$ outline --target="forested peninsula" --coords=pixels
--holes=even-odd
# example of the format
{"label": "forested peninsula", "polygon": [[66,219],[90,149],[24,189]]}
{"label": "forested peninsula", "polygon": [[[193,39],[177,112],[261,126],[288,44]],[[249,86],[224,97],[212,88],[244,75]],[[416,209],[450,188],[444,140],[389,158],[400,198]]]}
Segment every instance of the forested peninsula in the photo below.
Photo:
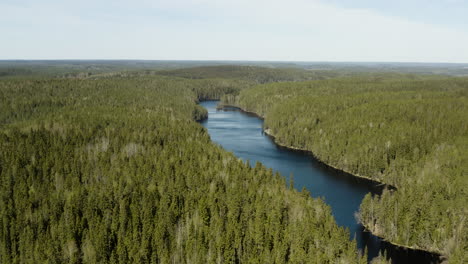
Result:
{"label": "forested peninsula", "polygon": [[303,82],[276,83],[260,85],[241,91],[239,95],[225,95],[222,104],[236,106],[246,111],[257,113],[265,119],[264,129],[274,136],[277,142],[288,147],[309,150],[320,160],[329,165],[358,176],[367,178],[394,186],[397,190],[386,189],[381,196],[367,195],[362,204],[359,217],[364,226],[375,234],[394,244],[438,253],[446,257],[449,263],[465,263],[468,258],[468,232],[467,228],[468,180],[468,79],[400,74],[366,74],[358,76]]}
{"label": "forested peninsula", "polygon": [[259,164],[253,167],[212,143],[206,130],[195,121],[206,118],[207,112],[196,103],[207,98],[215,99],[226,93],[236,95],[242,90],[253,85],[252,80],[212,79],[195,80],[180,77],[132,73],[106,74],[96,76],[80,75],[72,78],[40,77],[17,77],[0,79],[0,263],[324,263],[366,263],[367,259],[358,252],[355,241],[350,241],[348,231],[337,226],[329,208],[322,200],[311,198],[308,192],[299,192],[288,186],[284,178]]}

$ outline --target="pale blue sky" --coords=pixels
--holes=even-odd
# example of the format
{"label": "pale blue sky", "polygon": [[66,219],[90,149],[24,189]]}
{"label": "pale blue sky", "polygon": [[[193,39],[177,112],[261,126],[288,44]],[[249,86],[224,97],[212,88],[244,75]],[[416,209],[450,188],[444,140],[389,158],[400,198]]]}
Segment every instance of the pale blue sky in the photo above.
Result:
{"label": "pale blue sky", "polygon": [[0,0],[0,59],[121,59],[176,60],[276,60],[299,61],[373,61],[426,62],[468,62],[468,0],[394,0],[390,1],[368,0],[243,0],[231,1],[209,0],[135,0],[131,1],[115,0],[83,0],[79,1],[59,0]]}
{"label": "pale blue sky", "polygon": [[419,21],[431,24],[436,24],[463,29],[468,27],[468,1],[464,0],[393,0],[389,1],[375,0],[329,0],[330,3],[347,8],[365,8],[374,10],[384,15],[400,17],[410,20]]}

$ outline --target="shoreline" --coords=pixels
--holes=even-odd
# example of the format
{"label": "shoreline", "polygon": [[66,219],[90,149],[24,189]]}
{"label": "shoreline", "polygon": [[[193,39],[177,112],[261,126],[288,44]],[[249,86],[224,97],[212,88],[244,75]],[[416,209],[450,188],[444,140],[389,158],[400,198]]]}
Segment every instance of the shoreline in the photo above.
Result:
{"label": "shoreline", "polygon": [[369,232],[376,237],[380,239],[385,243],[389,244],[399,249],[416,251],[426,253],[424,254],[430,255],[434,258],[439,258],[441,264],[448,260],[447,257],[439,252],[423,249],[417,247],[399,244],[395,242],[390,241],[381,235],[375,232],[365,224],[360,221],[359,221],[366,231]]}
{"label": "shoreline", "polygon": [[[270,137],[277,146],[288,149],[294,151],[299,151],[307,153],[311,155],[318,162],[328,167],[346,174],[361,180],[365,180],[373,183],[377,186],[387,187],[389,190],[394,191],[398,189],[395,186],[387,184],[369,177],[355,174],[349,172],[324,162],[316,157],[312,151],[310,150],[299,148],[293,146],[289,146],[281,142],[272,134],[270,129],[262,128],[263,133]],[[418,251],[426,253],[434,256],[434,258],[438,257],[442,263],[447,260],[447,257],[439,252],[437,252],[411,246],[403,245],[387,240],[386,238],[377,233],[366,225],[366,224],[359,220],[359,223],[363,226],[365,230],[369,232],[376,237],[389,244],[400,249]],[[248,114],[264,120],[265,118],[254,112],[249,111],[242,108],[238,106],[225,104],[220,104],[215,108],[219,110],[229,108],[233,108],[237,110]]]}
{"label": "shoreline", "polygon": [[[296,147],[287,145],[279,141],[276,136],[272,134],[271,130],[269,129],[262,128],[263,133],[272,138],[275,144],[280,147],[295,151],[299,151],[307,153],[311,155],[313,159],[322,164],[328,167],[351,176],[359,179],[368,181],[373,183],[377,185],[386,187],[390,190],[397,190],[397,187],[371,178],[363,175],[355,174],[327,163],[321,160],[310,150]],[[266,119],[254,112],[248,111],[238,106],[222,104],[216,109],[234,108],[240,111],[257,117],[263,120]]]}
{"label": "shoreline", "polygon": [[305,152],[309,154],[318,162],[330,168],[357,178],[361,180],[365,180],[373,183],[379,186],[387,187],[390,190],[394,190],[398,189],[396,187],[368,177],[352,173],[343,169],[334,166],[330,164],[326,163],[315,156],[313,152],[309,150],[295,147],[293,146],[289,146],[281,142],[279,142],[277,138],[271,133],[270,129],[264,129],[263,131],[265,134],[273,139],[274,143],[281,147],[286,148],[291,150]]}

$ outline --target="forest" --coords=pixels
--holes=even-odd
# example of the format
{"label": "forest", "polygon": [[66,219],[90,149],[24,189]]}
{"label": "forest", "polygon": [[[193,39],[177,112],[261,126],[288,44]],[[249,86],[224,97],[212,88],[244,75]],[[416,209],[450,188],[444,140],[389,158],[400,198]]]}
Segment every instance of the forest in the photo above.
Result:
{"label": "forest", "polygon": [[[158,65],[140,62],[105,64],[67,63],[66,67],[60,64],[5,67],[0,84],[0,263],[346,263],[367,263],[366,254],[358,251],[355,240],[349,240],[349,231],[337,225],[327,204],[321,199],[311,198],[307,190],[297,191],[283,177],[260,164],[250,166],[211,142],[208,132],[197,121],[207,118],[207,111],[196,103],[204,100],[222,99],[222,104],[236,106],[265,118],[264,129],[281,145],[311,151],[316,158],[332,167],[388,185],[381,195],[367,195],[360,206],[359,220],[371,232],[396,245],[443,254],[448,263],[464,263],[468,261],[467,203],[468,173],[468,78],[427,74],[423,75],[400,72],[353,70],[320,70],[230,65],[183,68],[179,65]],[[371,263],[388,263],[381,255]]]}
{"label": "forest", "polygon": [[[293,189],[284,178],[261,165],[250,166],[211,142],[207,131],[197,121],[207,117],[207,111],[196,103],[200,100],[219,98],[227,93],[233,97],[241,95],[255,84],[250,80],[220,79],[216,78],[195,80],[171,76],[111,74],[102,77],[84,78],[28,77],[0,79],[0,263],[319,263],[367,263],[367,259],[358,252],[355,241],[350,241],[348,231],[336,225],[329,206],[320,199],[312,199],[307,191],[300,192]],[[444,151],[454,151],[455,146],[448,144]]]}
{"label": "forest", "polygon": [[368,230],[394,244],[438,253],[446,257],[449,263],[466,263],[468,259],[467,205],[468,201],[468,79],[433,75],[429,76],[383,73],[301,82],[289,82],[258,85],[250,89],[242,90],[239,95],[224,95],[222,104],[237,106],[246,111],[257,113],[265,119],[264,130],[274,136],[277,144],[311,151],[316,158],[331,166],[358,176],[381,182],[389,186],[381,196],[368,194],[363,201],[359,215],[360,220]]}

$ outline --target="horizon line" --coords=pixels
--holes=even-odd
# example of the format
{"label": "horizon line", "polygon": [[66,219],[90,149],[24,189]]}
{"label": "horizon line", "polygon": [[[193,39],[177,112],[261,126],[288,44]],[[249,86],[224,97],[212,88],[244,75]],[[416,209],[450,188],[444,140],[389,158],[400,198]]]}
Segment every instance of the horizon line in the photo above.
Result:
{"label": "horizon line", "polygon": [[75,59],[69,58],[71,59],[0,59],[0,62],[42,62],[40,61],[49,62],[56,61],[56,62],[79,61],[83,62],[90,61],[99,61],[104,62],[108,61],[131,62],[174,62],[231,62],[266,63],[349,63],[354,64],[377,63],[384,63],[407,64],[468,64],[468,62],[464,62],[426,61],[338,61],[340,60],[335,61],[331,60],[329,61],[287,60],[244,60],[228,59],[224,60],[220,59],[127,59]]}

